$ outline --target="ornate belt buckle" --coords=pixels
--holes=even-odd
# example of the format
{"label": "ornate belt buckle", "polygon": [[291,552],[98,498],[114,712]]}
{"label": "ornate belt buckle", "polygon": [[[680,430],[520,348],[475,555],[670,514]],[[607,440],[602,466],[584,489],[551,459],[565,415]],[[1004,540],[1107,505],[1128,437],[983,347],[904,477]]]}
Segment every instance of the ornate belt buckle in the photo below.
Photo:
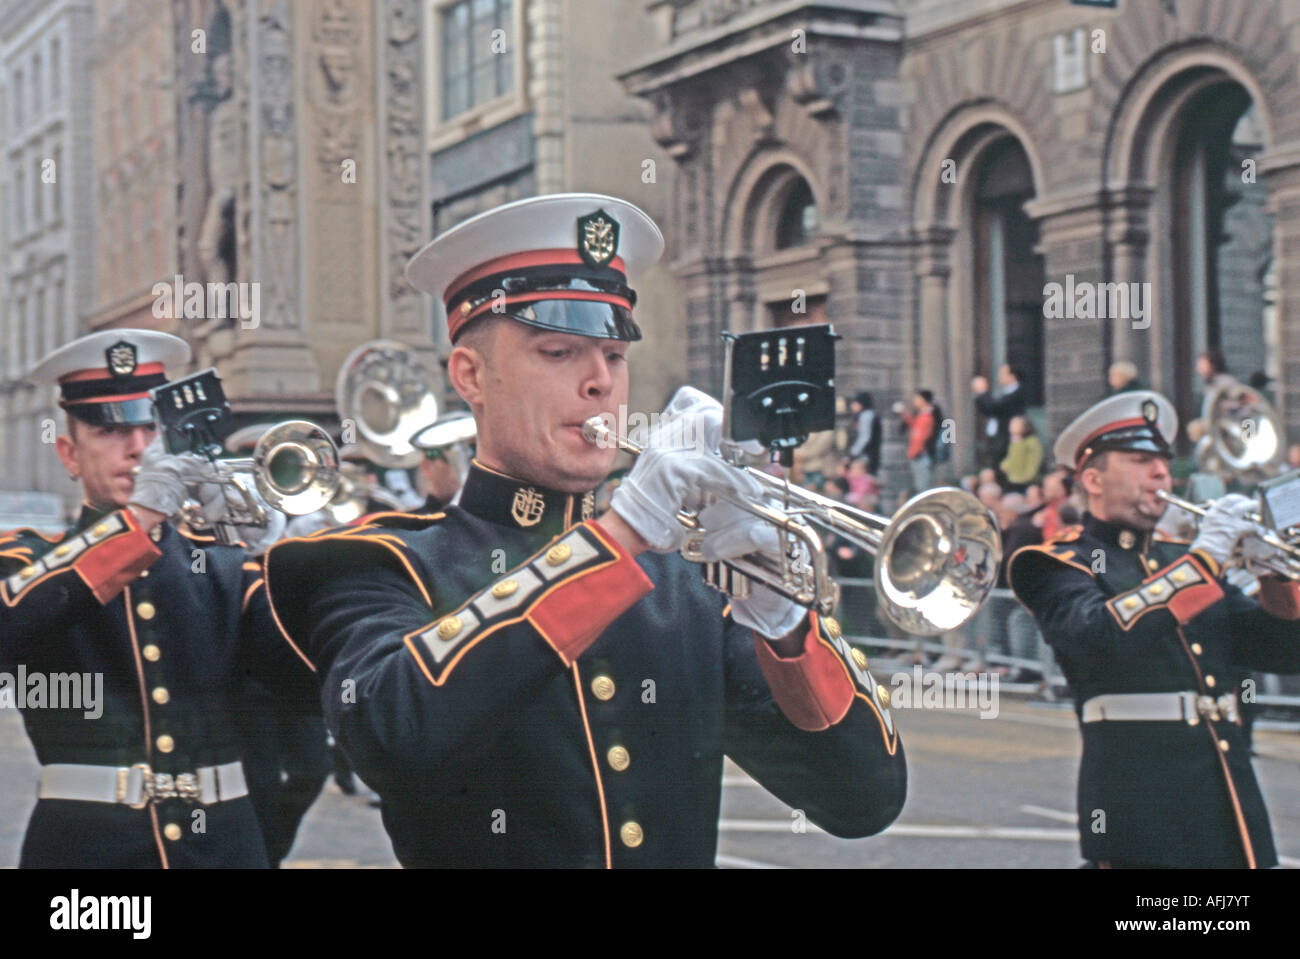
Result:
{"label": "ornate belt buckle", "polygon": [[1207,695],[1200,695],[1197,700],[1197,709],[1200,714],[1214,721],[1219,721],[1221,717],[1219,711],[1218,704],[1214,698]]}
{"label": "ornate belt buckle", "polygon": [[182,773],[175,777],[176,794],[187,803],[194,803],[200,799],[200,788],[197,775],[193,773]]}
{"label": "ornate belt buckle", "polygon": [[1218,708],[1227,720],[1235,723],[1239,721],[1239,712],[1235,694],[1223,694],[1218,701]]}
{"label": "ornate belt buckle", "polygon": [[150,780],[148,789],[151,799],[155,800],[178,797],[175,780],[171,774],[159,773],[154,773]]}

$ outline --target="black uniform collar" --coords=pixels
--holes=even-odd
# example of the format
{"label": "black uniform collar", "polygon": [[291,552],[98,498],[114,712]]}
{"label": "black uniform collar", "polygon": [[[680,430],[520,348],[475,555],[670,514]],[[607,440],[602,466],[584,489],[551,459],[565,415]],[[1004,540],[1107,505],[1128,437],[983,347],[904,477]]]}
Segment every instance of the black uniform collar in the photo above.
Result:
{"label": "black uniform collar", "polygon": [[1136,550],[1146,554],[1150,546],[1151,532],[1135,530],[1125,525],[1101,520],[1089,513],[1085,513],[1083,523],[1086,531],[1106,544],[1125,550]]}
{"label": "black uniform collar", "polygon": [[474,459],[458,505],[473,515],[500,525],[554,537],[594,515],[594,493],[578,494],[564,493],[516,479],[491,469]]}
{"label": "black uniform collar", "polygon": [[74,530],[78,532],[88,527],[113,512],[117,511],[117,507],[106,509],[92,506],[87,502],[83,501],[81,510],[77,519]]}

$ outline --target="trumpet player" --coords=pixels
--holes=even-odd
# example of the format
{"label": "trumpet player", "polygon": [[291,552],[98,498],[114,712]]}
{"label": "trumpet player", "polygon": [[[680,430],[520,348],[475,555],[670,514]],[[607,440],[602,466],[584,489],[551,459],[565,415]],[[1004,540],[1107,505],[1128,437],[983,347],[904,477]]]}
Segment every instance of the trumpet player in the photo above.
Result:
{"label": "trumpet player", "polygon": [[1071,464],[1088,502],[1082,525],[1066,528],[1040,546],[1023,547],[1010,559],[1009,579],[1018,599],[1033,613],[1069,682],[1081,725],[1083,750],[1078,782],[1078,819],[1083,857],[1096,867],[1271,867],[1277,863],[1268,817],[1240,725],[1240,690],[1231,678],[1252,671],[1300,672],[1300,591],[1294,581],[1261,576],[1258,603],[1224,580],[1224,567],[1238,555],[1258,556],[1265,547],[1247,516],[1254,504],[1243,496],[1227,496],[1214,503],[1191,543],[1162,540],[1152,534],[1167,506],[1157,493],[1171,491],[1169,464],[1178,419],[1172,405],[1157,392],[1137,391],[1115,395],[1088,409],[1063,431],[1055,446],[1056,461]]}
{"label": "trumpet player", "polygon": [[[149,390],[166,382],[166,369],[187,363],[190,353],[183,340],[158,332],[122,329],[91,334],[52,352],[29,376],[37,384],[58,385],[68,431],[55,440],[58,457],[85,498],[74,529],[54,540],[25,529],[0,536],[0,671],[26,680],[14,693],[42,769],[36,803],[22,844],[21,867],[265,867],[268,863],[239,757],[238,681],[246,674],[263,676],[273,688],[311,708],[316,692],[310,666],[278,632],[271,617],[261,572],[238,547],[222,547],[170,523],[192,487],[208,491],[205,511],[217,508],[221,490],[210,464],[197,455],[166,455],[156,434]],[[57,680],[75,694],[70,677],[80,677],[80,703],[29,695],[36,677],[50,690]]]}
{"label": "trumpet player", "polygon": [[[277,544],[268,554],[268,585],[278,619],[324,677],[322,700],[329,724],[364,779],[382,793],[384,821],[398,858],[405,866],[713,866],[716,853],[723,759],[728,754],[776,795],[834,834],[856,837],[878,832],[895,819],[904,801],[907,775],[896,726],[860,654],[855,657],[834,625],[764,588],[731,603],[702,584],[698,569],[676,555],[685,535],[678,510],[702,505],[705,492],[758,498],[758,482],[713,455],[721,438],[721,407],[696,390],[679,391],[604,514],[595,516],[593,491],[610,471],[617,450],[585,441],[582,424],[593,415],[614,417],[628,398],[630,344],[640,338],[628,277],[648,269],[663,252],[660,231],[641,209],[611,196],[566,193],[515,202],[470,219],[428,244],[407,266],[412,283],[444,300],[452,345],[447,374],[477,422],[477,454],[457,504],[435,517],[377,517],[373,527]],[[751,551],[768,540],[739,507],[720,501],[705,510],[706,550],[722,558]]]}

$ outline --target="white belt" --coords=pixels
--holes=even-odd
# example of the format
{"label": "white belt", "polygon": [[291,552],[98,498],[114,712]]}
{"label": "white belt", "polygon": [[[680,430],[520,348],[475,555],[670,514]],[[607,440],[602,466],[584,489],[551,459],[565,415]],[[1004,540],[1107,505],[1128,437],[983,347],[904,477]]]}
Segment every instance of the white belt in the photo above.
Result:
{"label": "white belt", "polygon": [[1110,694],[1092,697],[1083,704],[1082,719],[1084,723],[1107,721],[1180,721],[1192,725],[1198,724],[1203,717],[1217,721],[1224,719],[1233,722],[1238,722],[1238,712],[1235,694],[1225,694],[1217,698],[1188,691],[1175,693]]}
{"label": "white belt", "polygon": [[192,773],[170,774],[155,773],[146,763],[125,767],[73,764],[51,764],[43,767],[37,798],[100,802],[127,805],[140,810],[153,801],[177,798],[206,805],[248,796],[248,790],[241,761],[200,768]]}

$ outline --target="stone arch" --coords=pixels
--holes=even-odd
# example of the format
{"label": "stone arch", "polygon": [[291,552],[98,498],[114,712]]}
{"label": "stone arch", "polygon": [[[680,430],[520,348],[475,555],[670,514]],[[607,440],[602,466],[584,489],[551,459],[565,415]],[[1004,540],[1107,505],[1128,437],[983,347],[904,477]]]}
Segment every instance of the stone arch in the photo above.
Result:
{"label": "stone arch", "polygon": [[1132,184],[1147,185],[1153,181],[1159,145],[1168,131],[1168,124],[1190,98],[1212,84],[1233,81],[1245,89],[1256,108],[1269,145],[1276,144],[1276,122],[1269,101],[1257,77],[1238,57],[1218,43],[1203,41],[1159,51],[1137,70],[1113,106],[1106,130],[1102,169],[1104,186],[1118,189]]}
{"label": "stone arch", "polygon": [[797,152],[787,147],[755,149],[741,166],[729,186],[723,210],[722,248],[728,257],[747,256],[766,251],[761,245],[756,249],[755,242],[760,230],[770,223],[776,199],[795,177],[800,177],[808,183],[819,210],[826,211],[825,188],[809,162]]}
{"label": "stone arch", "polygon": [[[995,101],[984,100],[959,104],[943,118],[926,139],[911,185],[912,207],[912,222],[917,231],[937,227],[953,227],[953,186],[960,187],[972,164],[994,140],[1010,135],[1016,139],[1028,157],[1036,194],[1041,195],[1044,188],[1044,176],[1041,156],[1027,123],[1009,106]],[[956,163],[956,184],[945,183],[942,178],[943,166],[948,159]]]}
{"label": "stone arch", "polygon": [[[1027,122],[1009,105],[989,100],[960,103],[939,121],[926,140],[910,184],[912,228],[919,245],[915,266],[916,365],[914,371],[915,384],[934,388],[947,399],[959,436],[974,436],[973,406],[969,383],[971,358],[976,355],[974,250],[976,241],[970,228],[977,187],[976,176],[987,153],[1012,140],[1021,149],[1027,162],[1034,197],[1043,195],[1045,176],[1041,147]],[[945,181],[944,164],[950,160],[952,177]],[[960,455],[974,455],[969,447]]]}
{"label": "stone arch", "polygon": [[[1300,95],[1292,80],[1278,81],[1272,63],[1265,65],[1251,52],[1240,50],[1241,35],[1230,35],[1232,42],[1199,37],[1158,49],[1132,67],[1132,75],[1113,98],[1099,160],[1103,193],[1110,198],[1110,274],[1114,280],[1148,282],[1148,324],[1133,331],[1122,326],[1114,328],[1113,357],[1134,360],[1147,383],[1176,400],[1185,416],[1196,414],[1189,404],[1194,391],[1190,370],[1197,339],[1194,316],[1217,316],[1218,305],[1187,311],[1186,297],[1207,297],[1204,284],[1187,285],[1179,272],[1188,262],[1178,248],[1176,216],[1187,208],[1181,194],[1166,175],[1183,145],[1189,121],[1213,97],[1251,105],[1263,143],[1258,165],[1265,166],[1279,143],[1279,127],[1286,122],[1278,105]],[[1290,285],[1293,296],[1300,294],[1300,276],[1277,275],[1279,299],[1284,300]],[[1274,228],[1272,262],[1278,262],[1279,231],[1288,228],[1279,222]],[[1262,178],[1272,206],[1276,204],[1276,183]],[[1285,375],[1277,385],[1279,406],[1288,388]]]}

